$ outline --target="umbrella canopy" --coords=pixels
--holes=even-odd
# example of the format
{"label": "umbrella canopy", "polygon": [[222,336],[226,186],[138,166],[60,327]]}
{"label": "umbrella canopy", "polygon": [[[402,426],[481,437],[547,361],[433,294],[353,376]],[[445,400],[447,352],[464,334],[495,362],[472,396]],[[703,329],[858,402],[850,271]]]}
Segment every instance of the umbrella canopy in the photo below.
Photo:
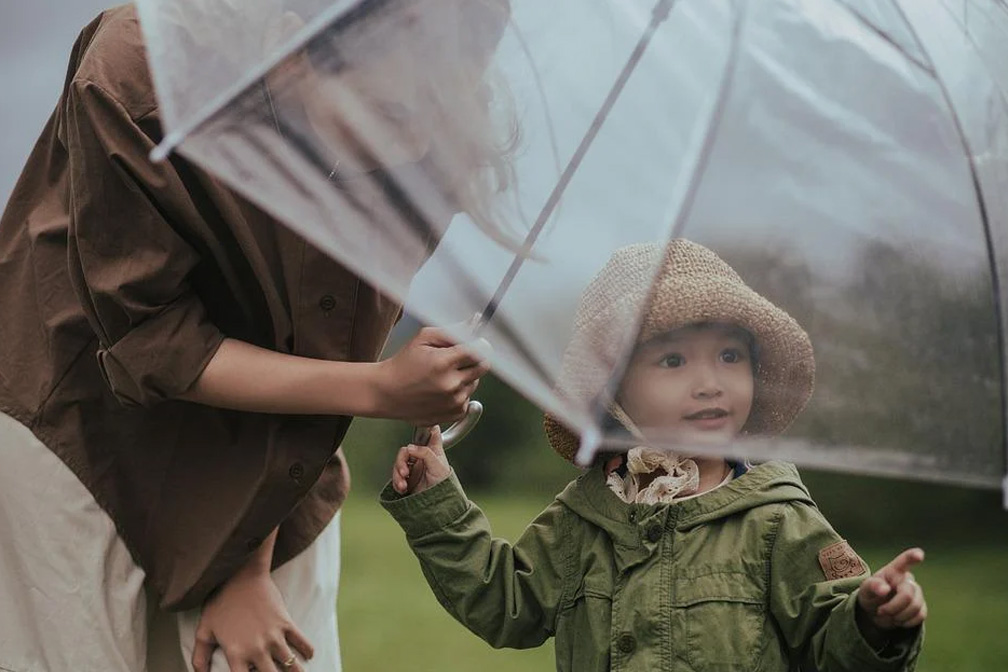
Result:
{"label": "umbrella canopy", "polygon": [[[1000,488],[1006,477],[1004,335],[1008,322],[1008,172],[1008,8],[996,0],[770,0],[755,7],[743,0],[138,0],[165,131],[157,157],[175,150],[215,174],[383,291],[400,298],[423,322],[450,327],[482,314],[478,332],[492,344],[495,371],[579,438],[582,462],[600,447],[632,444],[612,415],[630,357],[647,321],[648,293],[625,292],[607,324],[618,353],[586,350],[578,355],[578,366],[600,374],[593,390],[569,386],[570,349],[582,294],[615,253],[685,237],[715,251],[757,292],[789,313],[808,332],[815,350],[816,392],[784,436],[750,435],[731,446],[695,448],[853,471]],[[641,277],[653,279],[662,267],[662,254],[643,255]]]}

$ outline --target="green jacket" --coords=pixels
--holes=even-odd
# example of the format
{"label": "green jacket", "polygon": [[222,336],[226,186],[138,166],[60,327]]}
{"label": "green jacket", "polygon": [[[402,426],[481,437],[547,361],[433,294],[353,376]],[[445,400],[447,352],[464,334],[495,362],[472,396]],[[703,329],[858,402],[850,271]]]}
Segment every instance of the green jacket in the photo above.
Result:
{"label": "green jacket", "polygon": [[637,671],[787,671],[852,672],[912,670],[921,645],[922,629],[901,632],[880,657],[863,639],[855,623],[855,592],[868,569],[856,556],[840,557],[840,570],[853,568],[856,577],[827,580],[819,552],[842,541],[815,506],[792,464],[770,463],[755,467],[729,484],[696,498],[669,505],[626,505],[606,487],[599,468],[578,477],[530,524],[516,544],[492,538],[487,518],[464,494],[455,475],[422,493],[401,498],[387,486],[380,501],[401,525],[429,583],[442,606],[469,629],[495,647],[532,648],[555,636],[556,669],[570,672]]}

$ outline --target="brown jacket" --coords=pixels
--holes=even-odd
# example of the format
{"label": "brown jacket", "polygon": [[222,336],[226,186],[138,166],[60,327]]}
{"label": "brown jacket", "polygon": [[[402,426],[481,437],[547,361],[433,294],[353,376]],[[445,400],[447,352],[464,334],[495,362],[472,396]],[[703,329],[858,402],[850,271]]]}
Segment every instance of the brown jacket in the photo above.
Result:
{"label": "brown jacket", "polygon": [[195,381],[226,335],[283,352],[330,360],[371,361],[378,356],[400,308],[198,168],[175,156],[169,163],[150,164],[147,153],[162,138],[157,108],[134,8],[122,7],[107,11],[84,29],[73,50],[63,95],[32,154],[0,222],[0,409],[32,429],[76,474],[114,521],[165,609],[196,606],[246,559],[274,527],[280,526],[273,563],[280,564],[303,550],[326,526],[345,498],[349,478],[340,453],[335,453],[349,425],[350,418],[260,415],[222,410],[174,400]]}

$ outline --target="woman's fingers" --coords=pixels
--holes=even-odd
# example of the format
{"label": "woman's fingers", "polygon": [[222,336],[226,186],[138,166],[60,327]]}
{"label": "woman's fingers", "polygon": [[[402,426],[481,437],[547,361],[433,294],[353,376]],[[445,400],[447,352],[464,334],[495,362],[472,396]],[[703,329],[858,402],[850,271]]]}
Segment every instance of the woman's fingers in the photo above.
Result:
{"label": "woman's fingers", "polygon": [[466,410],[468,403],[478,387],[480,382],[478,379],[462,385],[460,389],[460,397],[464,397],[463,406],[463,410]]}
{"label": "woman's fingers", "polygon": [[198,630],[196,634],[195,642],[191,662],[195,672],[209,672],[213,653],[216,648],[216,642],[210,633],[203,632]]}
{"label": "woman's fingers", "polygon": [[300,664],[299,658],[287,641],[282,642],[275,642],[269,650],[275,665],[280,672],[303,672],[303,668]]}
{"label": "woman's fingers", "polygon": [[311,660],[314,655],[314,648],[302,632],[295,627],[291,626],[285,633],[286,640],[291,647],[305,660]]}
{"label": "woman's fingers", "polygon": [[[253,661],[224,649],[225,656],[228,664],[229,672],[250,672],[254,669],[258,672],[258,668]],[[211,672],[217,672],[216,669]],[[273,672],[271,669],[269,672]]]}
{"label": "woman's fingers", "polygon": [[[254,667],[257,672],[279,672],[278,667],[271,654],[264,649],[252,656],[249,662],[246,666],[247,671],[250,665]],[[232,668],[232,672],[239,672],[237,671]]]}
{"label": "woman's fingers", "polygon": [[446,354],[452,367],[458,369],[466,369],[477,368],[483,371],[478,375],[484,375],[490,368],[487,360],[491,351],[491,347],[485,339],[477,339],[456,345],[446,349]]}

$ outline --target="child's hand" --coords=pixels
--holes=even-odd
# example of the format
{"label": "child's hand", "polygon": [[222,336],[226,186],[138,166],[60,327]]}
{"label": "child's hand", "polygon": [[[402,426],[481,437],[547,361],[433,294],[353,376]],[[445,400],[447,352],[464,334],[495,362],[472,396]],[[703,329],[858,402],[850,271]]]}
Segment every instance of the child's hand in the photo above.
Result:
{"label": "child's hand", "polygon": [[917,584],[909,570],[924,560],[924,551],[919,548],[912,548],[901,553],[889,563],[863,582],[858,591],[858,605],[871,624],[879,630],[889,630],[897,628],[913,628],[923,623],[927,616],[927,607],[921,587]]}
{"label": "child's hand", "polygon": [[448,477],[451,469],[443,449],[440,427],[434,426],[431,430],[431,437],[428,446],[418,446],[411,444],[400,449],[395,460],[392,475],[392,487],[400,494],[412,494],[422,492]]}

